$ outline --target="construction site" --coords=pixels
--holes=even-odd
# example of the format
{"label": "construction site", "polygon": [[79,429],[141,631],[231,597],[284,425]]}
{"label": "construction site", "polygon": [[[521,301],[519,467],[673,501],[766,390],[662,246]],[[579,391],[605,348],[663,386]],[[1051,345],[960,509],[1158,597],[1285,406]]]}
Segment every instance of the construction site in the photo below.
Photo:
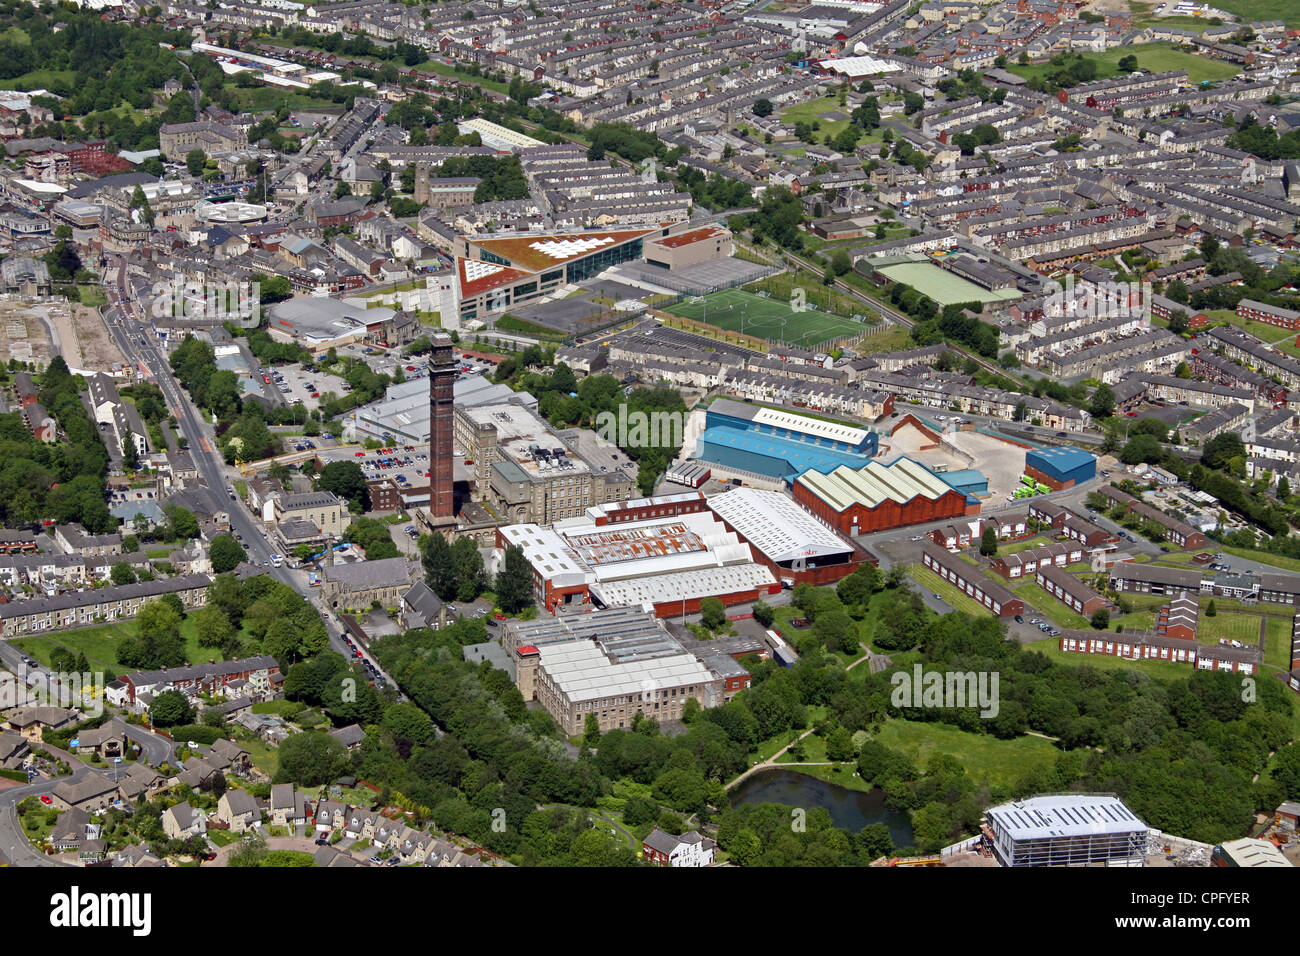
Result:
{"label": "construction site", "polygon": [[111,372],[126,361],[111,337],[98,310],[60,299],[34,303],[29,300],[7,297],[0,300],[0,361],[12,360],[44,366],[57,354],[63,357],[70,369],[79,372]]}

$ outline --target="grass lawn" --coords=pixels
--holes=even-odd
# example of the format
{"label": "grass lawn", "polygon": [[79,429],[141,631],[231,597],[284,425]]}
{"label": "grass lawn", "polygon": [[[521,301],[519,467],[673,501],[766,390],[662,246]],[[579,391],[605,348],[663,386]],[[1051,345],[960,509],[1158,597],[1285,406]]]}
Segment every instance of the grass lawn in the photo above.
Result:
{"label": "grass lawn", "polygon": [[447,76],[456,77],[472,84],[501,93],[508,94],[509,90],[508,84],[499,82],[479,76],[475,76],[463,70],[458,69],[439,60],[428,60],[416,65],[414,69],[426,72],[432,72]]}
{"label": "grass lawn", "polygon": [[1152,660],[1133,661],[1103,654],[1083,654],[1060,651],[1057,637],[1025,644],[1025,649],[1041,652],[1054,662],[1070,666],[1088,665],[1101,669],[1135,669],[1157,680],[1174,680],[1188,678],[1193,669],[1191,664]]}
{"label": "grass lawn", "polygon": [[828,97],[812,100],[784,109],[781,113],[782,122],[792,125],[797,122],[811,123],[815,121],[820,124],[815,137],[820,143],[827,135],[836,136],[851,124],[846,120],[828,120],[822,119],[826,114],[836,112],[851,113],[851,106],[840,107],[838,93]]}
{"label": "grass lawn", "polygon": [[27,90],[47,88],[57,83],[68,85],[74,84],[76,77],[75,71],[69,70],[58,70],[38,69],[7,80],[0,81],[0,89],[19,90]]}
{"label": "grass lawn", "polygon": [[1155,626],[1156,611],[1140,611],[1121,616],[1114,619],[1114,623],[1121,624],[1125,630],[1132,631],[1153,630]]}
{"label": "grass lawn", "polygon": [[239,841],[241,838],[241,834],[232,832],[228,830],[212,829],[208,829],[207,834],[210,841],[220,848]]}
{"label": "grass lawn", "polygon": [[[784,272],[759,280],[744,287],[744,291],[751,292],[767,291],[772,299],[785,303],[790,303],[795,289],[802,289],[808,305],[814,307],[819,313],[831,313],[842,316],[866,315],[870,307],[858,299],[838,290],[827,287],[821,281],[821,276],[812,276],[805,272]],[[870,321],[875,322],[878,316],[868,315]]]}
{"label": "grass lawn", "polygon": [[932,299],[941,306],[965,302],[994,302],[1016,297],[1014,292],[990,291],[955,274],[944,270],[929,261],[915,261],[880,266],[879,271],[892,280],[906,284]]}
{"label": "grass lawn", "polygon": [[547,338],[560,339],[565,337],[563,333],[557,330],[521,319],[515,316],[507,314],[496,320],[494,327],[499,330],[519,333],[537,338]]}
{"label": "grass lawn", "polygon": [[815,733],[803,739],[803,756],[801,761],[797,761],[787,752],[778,759],[776,763],[821,762],[827,760],[825,740]]}
{"label": "grass lawn", "polygon": [[1293,0],[1222,0],[1212,5],[1218,9],[1235,14],[1247,21],[1282,20],[1289,27],[1300,27],[1300,9]]}
{"label": "grass lawn", "polygon": [[1300,560],[1289,556],[1225,545],[1219,545],[1219,549],[1223,552],[1240,558],[1252,560],[1282,569],[1300,573]]}
{"label": "grass lawn", "polygon": [[1028,539],[998,544],[998,554],[1003,556],[1015,554],[1034,548],[1041,547],[1053,543],[1052,539],[1042,535],[1036,535]]}
{"label": "grass lawn", "polygon": [[989,613],[981,604],[960,590],[954,585],[944,580],[920,564],[908,566],[907,571],[921,586],[923,590],[934,593],[956,610],[974,616],[985,615]]}
{"label": "grass lawn", "polygon": [[93,308],[107,306],[107,298],[102,288],[98,285],[84,284],[76,286],[81,305]]}
{"label": "grass lawn", "polygon": [[869,329],[864,323],[822,311],[795,311],[788,301],[774,297],[767,298],[737,289],[727,289],[696,299],[686,299],[664,310],[675,315],[716,326],[723,329],[778,342],[786,342],[802,348],[811,348],[842,339],[856,339]]}
{"label": "grass lawn", "polygon": [[[116,673],[125,669],[117,660],[117,649],[123,637],[135,634],[136,622],[131,619],[92,627],[56,632],[51,634],[23,638],[13,642],[44,665],[49,666],[51,653],[58,647],[62,646],[72,651],[84,653],[89,663],[103,667]],[[197,663],[221,656],[219,649],[199,647],[193,618],[188,616],[181,621],[180,633],[185,642],[185,652],[188,662]]]}
{"label": "grass lawn", "polygon": [[1266,625],[1264,657],[1264,664],[1280,671],[1289,671],[1290,665],[1291,624],[1283,618],[1268,618]]}
{"label": "grass lawn", "polygon": [[854,345],[854,351],[861,354],[866,354],[901,350],[909,348],[915,345],[908,330],[901,326],[890,323],[880,331],[871,333]]}
{"label": "grass lawn", "polygon": [[1024,583],[1011,586],[1010,590],[1026,603],[1044,614],[1059,627],[1077,629],[1089,629],[1091,625],[1088,619],[1078,614],[1060,602],[1036,583]]}
{"label": "grass lawn", "polygon": [[1258,644],[1259,638],[1261,617],[1257,615],[1219,613],[1212,617],[1207,616],[1202,613],[1198,622],[1197,639],[1202,643],[1217,643],[1220,639],[1235,640],[1253,647]]}
{"label": "grass lawn", "polygon": [[250,761],[260,770],[273,778],[278,770],[278,750],[269,746],[259,739],[255,741],[243,740],[239,742],[240,746],[249,752]]}
{"label": "grass lawn", "polygon": [[[1118,60],[1130,54],[1137,57],[1138,69],[1153,72],[1187,70],[1190,82],[1194,85],[1206,80],[1216,81],[1234,76],[1241,72],[1240,67],[1221,61],[1175,49],[1169,41],[1131,46],[1119,46],[1100,53],[1086,54],[1085,58],[1094,62],[1097,67],[1097,80],[1119,76]],[[1028,66],[1010,65],[1009,70],[1027,79],[1037,76],[1044,76],[1057,72],[1061,67],[1046,61]],[[1243,0],[1253,4],[1254,0]],[[1280,4],[1285,0],[1275,0]]]}
{"label": "grass lawn", "polygon": [[957,757],[973,780],[993,786],[1010,787],[1029,770],[1053,765],[1060,752],[1051,741],[1039,737],[1025,736],[1003,741],[989,735],[972,733],[936,722],[918,722],[894,719],[886,722],[874,739],[881,744],[905,753],[917,766],[922,766],[933,753],[945,753]]}
{"label": "grass lawn", "polygon": [[1205,314],[1213,321],[1224,321],[1245,331],[1271,344],[1287,340],[1294,341],[1294,333],[1271,325],[1239,317],[1234,310],[1226,309],[1219,310],[1208,310]]}
{"label": "grass lawn", "polygon": [[262,86],[251,88],[240,88],[232,82],[225,85],[233,92],[236,101],[244,111],[257,113],[275,110],[284,107],[291,109],[306,109],[322,107],[341,107],[342,103],[336,103],[332,99],[316,97],[305,91],[296,91],[290,92],[275,88]]}

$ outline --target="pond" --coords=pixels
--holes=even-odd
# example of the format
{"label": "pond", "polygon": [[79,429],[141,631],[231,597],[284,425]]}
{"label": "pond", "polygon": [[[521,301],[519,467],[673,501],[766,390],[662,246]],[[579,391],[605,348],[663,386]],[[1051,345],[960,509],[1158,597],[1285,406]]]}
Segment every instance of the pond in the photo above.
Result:
{"label": "pond", "polygon": [[809,775],[782,769],[772,769],[750,776],[730,793],[730,799],[733,806],[773,803],[806,808],[818,807],[826,809],[837,827],[855,832],[875,823],[885,823],[896,846],[910,846],[914,841],[908,813],[885,807],[885,794],[877,788],[867,791],[853,790]]}

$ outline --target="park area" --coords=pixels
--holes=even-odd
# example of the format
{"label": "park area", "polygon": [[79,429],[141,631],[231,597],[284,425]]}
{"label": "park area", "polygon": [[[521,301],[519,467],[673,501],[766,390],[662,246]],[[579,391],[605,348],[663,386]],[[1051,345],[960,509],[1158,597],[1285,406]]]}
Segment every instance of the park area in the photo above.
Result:
{"label": "park area", "polygon": [[[1120,59],[1131,54],[1137,58],[1137,69],[1153,73],[1187,70],[1190,83],[1198,84],[1204,81],[1219,81],[1241,73],[1241,68],[1225,61],[1177,49],[1169,42],[1118,46],[1102,52],[1087,54],[1083,57],[1096,65],[1096,80],[1110,79],[1124,74],[1117,65]],[[1046,78],[1063,68],[1047,60],[1025,66],[1013,64],[1007,68],[1027,80],[1037,76]]]}
{"label": "park area", "polygon": [[789,302],[774,297],[770,298],[736,289],[726,289],[702,297],[688,298],[665,309],[670,314],[774,342],[807,349],[858,338],[872,327],[860,321],[820,311],[810,305],[803,311],[796,311]]}
{"label": "park area", "polygon": [[1018,297],[1019,293],[1012,289],[1004,291],[989,290],[941,268],[926,260],[908,261],[895,259],[891,265],[889,259],[871,263],[875,269],[891,280],[907,285],[936,302],[940,306],[968,302],[996,302]]}

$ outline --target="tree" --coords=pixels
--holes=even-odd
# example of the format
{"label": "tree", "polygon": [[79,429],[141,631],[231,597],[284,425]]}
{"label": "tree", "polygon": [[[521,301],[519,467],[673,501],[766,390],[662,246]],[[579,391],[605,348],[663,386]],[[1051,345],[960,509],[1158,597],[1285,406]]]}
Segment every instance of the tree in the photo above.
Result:
{"label": "tree", "polygon": [[208,605],[193,612],[192,617],[199,646],[210,648],[222,648],[237,634],[226,613],[219,607]]}
{"label": "tree", "polygon": [[842,762],[855,760],[857,756],[852,740],[852,736],[844,726],[840,725],[834,728],[826,739],[826,755],[829,760],[837,762]]}
{"label": "tree", "polygon": [[817,614],[812,629],[814,635],[829,651],[840,651],[852,654],[858,652],[858,637],[856,624],[845,610],[837,607]]}
{"label": "tree", "polygon": [[532,569],[522,549],[517,545],[510,545],[505,552],[502,565],[496,577],[495,589],[500,606],[508,613],[516,613],[533,603],[533,580]]}
{"label": "tree", "polygon": [[122,585],[133,583],[138,579],[135,571],[129,563],[123,561],[113,564],[110,569],[110,578],[114,585]]}
{"label": "tree", "polygon": [[122,439],[122,467],[125,472],[134,472],[138,470],[140,466],[138,450],[132,437],[128,435]]}
{"label": "tree", "polygon": [[727,626],[727,618],[725,606],[718,597],[707,597],[701,600],[700,608],[702,624],[710,630],[719,630]]}
{"label": "tree", "polygon": [[247,553],[244,547],[230,534],[222,534],[213,539],[209,552],[214,572],[220,574],[233,570],[247,560]]}
{"label": "tree", "polygon": [[204,151],[198,147],[189,151],[185,157],[185,163],[187,170],[191,176],[197,177],[202,175],[207,161],[207,157]]}
{"label": "tree", "polygon": [[118,646],[118,661],[126,666],[150,669],[179,666],[186,663],[185,643],[180,634],[181,616],[170,603],[159,598],[142,603],[136,619],[136,634],[121,641]]}
{"label": "tree", "polygon": [[198,538],[200,532],[198,521],[193,512],[183,506],[172,504],[164,507],[163,511],[168,520],[166,531],[167,540]]}
{"label": "tree", "polygon": [[1217,615],[1217,606],[1212,598],[1208,603],[1205,611],[1206,617],[1213,617]]}
{"label": "tree", "polygon": [[1245,447],[1239,435],[1231,432],[1223,432],[1208,441],[1203,447],[1201,457],[1201,463],[1208,468],[1221,470],[1229,468],[1233,459],[1245,457]]}
{"label": "tree", "polygon": [[980,550],[981,555],[988,556],[996,555],[998,548],[998,541],[996,528],[991,524],[983,530],[981,537]]}
{"label": "tree", "polygon": [[590,712],[585,716],[584,725],[583,743],[589,747],[595,747],[599,741],[601,736],[599,721],[595,714]]}
{"label": "tree", "polygon": [[469,602],[477,598],[482,591],[485,583],[486,574],[481,554],[474,539],[469,537],[459,537],[452,545],[450,550],[456,582],[456,599],[462,602]]}
{"label": "tree", "polygon": [[760,599],[755,602],[752,608],[753,618],[760,624],[765,627],[771,627],[775,620],[775,609],[765,603]]}
{"label": "tree", "polygon": [[1091,398],[1089,409],[1094,418],[1107,418],[1114,414],[1116,407],[1116,401],[1114,393],[1110,386],[1103,384],[1095,389]]}
{"label": "tree", "polygon": [[753,111],[756,116],[763,117],[769,116],[773,112],[774,107],[770,100],[763,98],[759,98],[754,104]]}
{"label": "tree", "polygon": [[1286,476],[1280,476],[1278,480],[1276,494],[1279,501],[1285,502],[1291,497],[1291,490],[1289,480]]}
{"label": "tree", "polygon": [[332,782],[347,769],[348,761],[343,745],[336,739],[328,734],[316,731],[307,731],[287,737],[278,748],[279,768],[275,777],[276,782],[284,783],[291,782],[306,786],[315,786]]}
{"label": "tree", "polygon": [[455,566],[450,547],[441,532],[433,532],[422,541],[422,563],[425,573],[425,583],[443,600],[451,600],[456,592]]}
{"label": "tree", "polygon": [[141,220],[152,227],[155,221],[155,215],[139,183],[134,187],[129,205],[129,210],[139,210]]}
{"label": "tree", "polygon": [[355,461],[333,461],[326,465],[321,471],[317,481],[318,487],[323,490],[332,492],[340,498],[348,501],[356,510],[364,512],[370,510],[370,500],[364,472]]}
{"label": "tree", "polygon": [[167,690],[156,695],[149,709],[150,718],[154,724],[165,727],[189,724],[194,720],[194,711],[185,695],[176,690]]}
{"label": "tree", "polygon": [[1110,614],[1107,609],[1101,608],[1094,612],[1090,619],[1091,626],[1097,630],[1107,630],[1110,622]]}

